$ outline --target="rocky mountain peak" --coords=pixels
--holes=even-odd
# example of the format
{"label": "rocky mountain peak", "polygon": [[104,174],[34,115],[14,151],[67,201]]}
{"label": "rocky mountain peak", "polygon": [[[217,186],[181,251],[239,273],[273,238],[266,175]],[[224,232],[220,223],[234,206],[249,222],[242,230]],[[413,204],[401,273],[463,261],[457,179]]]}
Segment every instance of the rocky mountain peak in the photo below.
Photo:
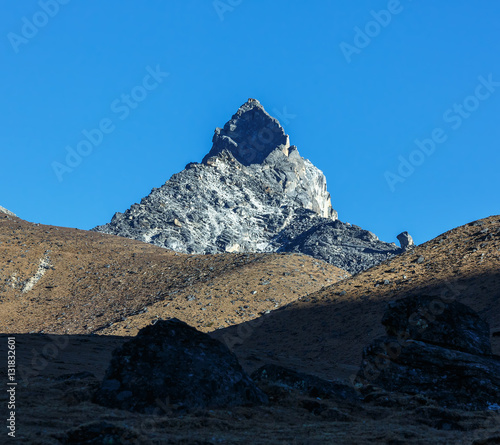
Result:
{"label": "rocky mountain peak", "polygon": [[268,114],[257,99],[248,99],[224,126],[215,130],[212,148],[200,163],[189,163],[183,171],[173,175],[162,187],[154,189],[149,195],[123,213],[116,213],[108,224],[98,226],[94,230],[136,239],[184,253],[207,254],[226,252],[291,252],[304,253],[326,261],[352,273],[356,273],[401,251],[395,245],[382,242],[372,233],[338,220],[337,212],[333,209],[324,174],[307,159],[300,156],[297,147],[289,144],[289,137],[277,120]]}
{"label": "rocky mountain peak", "polygon": [[288,136],[278,121],[267,113],[258,100],[249,98],[222,128],[216,128],[212,141],[213,145],[210,151],[201,162],[206,163],[209,158],[217,155],[225,150],[229,151],[240,163],[246,166],[263,162],[274,150],[278,149],[288,157],[290,145]]}

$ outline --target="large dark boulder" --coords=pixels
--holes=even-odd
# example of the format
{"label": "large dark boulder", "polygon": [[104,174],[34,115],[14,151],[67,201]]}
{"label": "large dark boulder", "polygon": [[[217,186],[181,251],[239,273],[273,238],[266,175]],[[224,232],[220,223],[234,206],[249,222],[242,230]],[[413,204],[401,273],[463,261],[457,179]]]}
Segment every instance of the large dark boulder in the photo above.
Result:
{"label": "large dark boulder", "polygon": [[488,323],[481,319],[478,314],[469,307],[454,300],[448,301],[440,297],[426,296],[417,296],[399,300],[389,303],[389,307],[382,319],[382,323],[385,327],[388,335],[396,335],[408,332],[409,338],[473,354],[491,354],[490,331]]}
{"label": "large dark boulder", "polygon": [[390,391],[412,394],[420,394],[432,399],[443,407],[473,410],[486,409],[500,399],[500,358],[491,354],[488,325],[469,307],[454,301],[445,302],[437,297],[411,297],[390,303],[382,321],[385,326],[388,335],[377,339],[364,350],[362,365],[354,383],[363,391],[371,391],[374,385]]}
{"label": "large dark boulder", "polygon": [[114,351],[112,359],[104,379],[94,397],[94,402],[105,406],[146,413],[159,413],[165,409],[165,405],[173,406],[177,409],[188,409],[236,406],[266,403],[268,398],[254,383],[242,369],[235,355],[222,343],[176,319],[170,319],[157,322],[140,330],[137,336]]}

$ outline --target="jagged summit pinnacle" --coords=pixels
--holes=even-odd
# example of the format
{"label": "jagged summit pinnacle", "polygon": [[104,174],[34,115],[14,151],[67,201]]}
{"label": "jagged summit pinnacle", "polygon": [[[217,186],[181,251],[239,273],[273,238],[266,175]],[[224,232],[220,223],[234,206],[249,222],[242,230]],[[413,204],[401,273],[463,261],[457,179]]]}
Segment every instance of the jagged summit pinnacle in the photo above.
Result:
{"label": "jagged summit pinnacle", "polygon": [[227,123],[221,128],[216,128],[212,141],[213,145],[210,151],[203,159],[203,164],[211,157],[215,156],[225,150],[229,151],[241,164],[246,165],[261,163],[273,150],[280,149],[287,157],[290,146],[289,137],[277,120],[268,114],[258,100],[250,98],[247,102],[243,104]]}

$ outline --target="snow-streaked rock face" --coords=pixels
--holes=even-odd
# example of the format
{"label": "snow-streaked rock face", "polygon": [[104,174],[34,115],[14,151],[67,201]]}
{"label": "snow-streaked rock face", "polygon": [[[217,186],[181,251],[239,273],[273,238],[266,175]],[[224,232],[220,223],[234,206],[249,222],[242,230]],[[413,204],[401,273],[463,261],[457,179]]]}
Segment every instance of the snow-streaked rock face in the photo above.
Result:
{"label": "snow-streaked rock face", "polygon": [[343,230],[344,236],[331,235],[330,231],[326,241],[316,239],[315,227],[325,232],[324,224],[337,221],[337,213],[333,209],[323,173],[309,161],[301,157],[296,147],[289,144],[289,138],[277,120],[271,117],[256,99],[249,99],[222,129],[217,128],[213,138],[213,146],[201,163],[189,163],[182,172],[173,175],[162,187],[155,189],[138,204],[134,204],[124,213],[116,213],[109,224],[97,226],[94,230],[136,239],[184,253],[193,253],[302,251],[351,271],[356,272],[387,258],[398,251],[395,245],[381,242],[374,235],[360,229],[360,233],[339,221],[335,231]]}

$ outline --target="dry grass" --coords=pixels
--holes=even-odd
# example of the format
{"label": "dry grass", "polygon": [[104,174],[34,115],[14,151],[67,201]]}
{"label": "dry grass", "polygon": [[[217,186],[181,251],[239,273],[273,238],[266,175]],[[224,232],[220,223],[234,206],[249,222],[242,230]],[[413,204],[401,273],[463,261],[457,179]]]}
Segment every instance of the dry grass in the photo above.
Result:
{"label": "dry grass", "polygon": [[[65,334],[98,333],[103,334],[132,335],[156,318],[176,317],[203,331],[208,331],[254,319],[266,311],[273,310],[345,277],[347,273],[331,265],[307,256],[292,254],[247,254],[183,255],[144,243],[115,236],[60,227],[37,225],[0,213],[0,296],[1,300],[0,323],[3,332],[39,332]],[[51,264],[30,291],[23,292],[30,279],[36,275],[43,258]]]}

